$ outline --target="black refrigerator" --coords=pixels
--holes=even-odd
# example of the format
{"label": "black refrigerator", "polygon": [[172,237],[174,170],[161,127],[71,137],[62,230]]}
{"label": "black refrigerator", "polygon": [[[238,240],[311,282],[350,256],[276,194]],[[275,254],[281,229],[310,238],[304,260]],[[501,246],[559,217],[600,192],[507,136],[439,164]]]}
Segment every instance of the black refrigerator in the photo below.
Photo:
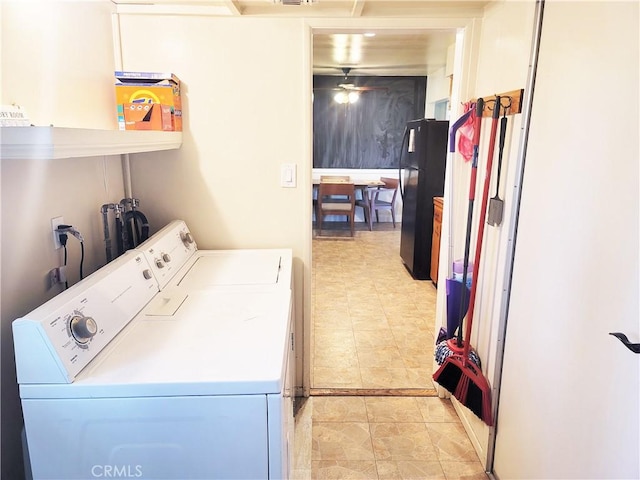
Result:
{"label": "black refrigerator", "polygon": [[447,152],[448,122],[432,119],[420,119],[408,122],[404,133],[399,160],[400,176],[401,180],[400,185],[403,203],[401,233],[400,254],[406,267],[415,279],[425,280],[430,279],[430,271],[434,213],[433,198],[444,194],[445,175]]}

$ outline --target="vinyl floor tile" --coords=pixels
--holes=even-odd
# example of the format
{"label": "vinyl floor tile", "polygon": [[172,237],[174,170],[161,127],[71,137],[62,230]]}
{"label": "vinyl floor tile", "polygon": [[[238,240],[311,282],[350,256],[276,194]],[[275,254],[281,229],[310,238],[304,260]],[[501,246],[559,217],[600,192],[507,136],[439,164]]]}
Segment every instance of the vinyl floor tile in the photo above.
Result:
{"label": "vinyl floor tile", "polygon": [[439,462],[435,461],[404,460],[404,461],[376,461],[377,469],[378,479],[383,480],[446,480],[442,467]]}
{"label": "vinyl floor tile", "polygon": [[460,420],[453,406],[449,400],[436,397],[421,397],[416,398],[416,402],[422,414],[424,421],[428,423],[460,423]]}
{"label": "vinyl floor tile", "polygon": [[375,461],[356,461],[331,460],[327,461],[312,461],[311,473],[313,480],[369,480],[378,478],[377,473],[376,465]]}
{"label": "vinyl floor tile", "polygon": [[[320,363],[313,368],[312,388],[323,388],[330,384],[350,388],[362,388],[364,377],[369,378],[365,383],[376,388],[433,388],[431,379],[408,370],[425,368],[425,359],[419,347],[422,343],[426,355],[431,354],[432,332],[435,316],[436,289],[431,281],[418,281],[413,279],[404,266],[399,256],[400,229],[386,231],[387,224],[372,232],[357,230],[355,239],[350,242],[313,239],[313,300],[312,311],[315,333],[313,344],[314,356]],[[368,372],[357,377],[349,368],[348,377],[329,379],[324,371],[316,378],[316,366],[325,367],[336,364],[353,367],[356,361],[347,362],[345,358],[329,363],[330,354],[323,353],[331,344],[345,344],[351,340],[322,336],[317,327],[334,329],[336,334],[353,335],[347,331],[350,327],[355,331],[385,332],[377,336],[357,333],[356,353],[360,369],[383,368],[406,369],[402,372],[394,371],[389,385],[380,384],[384,378],[389,378],[389,371]],[[413,330],[388,332],[390,326],[412,327]],[[425,379],[423,385],[415,385],[421,379]],[[414,360],[409,357],[413,354],[417,354]]]}
{"label": "vinyl floor tile", "polygon": [[[395,389],[428,389],[433,387],[432,380],[436,298],[436,289],[431,281],[414,281],[398,257],[400,230],[378,225],[373,231],[357,230],[355,239],[313,239],[312,304],[313,340],[312,389],[367,389],[391,392]],[[304,399],[295,418],[293,480],[349,479],[396,480],[486,480],[481,463],[450,401],[435,397],[380,396],[316,396]]]}
{"label": "vinyl floor tile", "polygon": [[312,432],[312,460],[366,460],[371,461],[375,459],[371,440],[368,422],[314,422]]}
{"label": "vinyl floor tile", "polygon": [[332,396],[328,397],[314,397],[313,420],[316,422],[368,422],[367,409],[364,397],[352,396]]}
{"label": "vinyl floor tile", "polygon": [[403,367],[394,368],[390,367],[364,367],[360,366],[362,384],[363,388],[374,389],[389,389],[412,388],[421,388],[421,385],[416,386],[414,381],[413,385],[409,378],[409,370]]}
{"label": "vinyl floor tile", "polygon": [[441,461],[440,463],[444,472],[446,480],[488,480],[489,477],[487,476],[479,462],[455,462]]}
{"label": "vinyl floor tile", "polygon": [[315,388],[323,388],[327,389],[334,388],[340,389],[351,388],[363,388],[361,374],[361,370],[358,366],[350,367],[346,366],[334,367],[313,366],[313,371]]}
{"label": "vinyl floor tile", "polygon": [[397,461],[408,460],[433,461],[439,461],[435,448],[426,432],[426,424],[417,422],[415,423],[370,423],[371,437],[376,460],[393,460]]}
{"label": "vinyl floor tile", "polygon": [[419,406],[415,397],[366,397],[365,401],[367,417],[369,423],[414,423],[423,421],[423,417]]}
{"label": "vinyl floor tile", "polygon": [[426,427],[434,447],[437,453],[438,459],[443,462],[453,462],[457,461],[470,462],[478,462],[479,460],[475,451],[461,423],[427,423]]}

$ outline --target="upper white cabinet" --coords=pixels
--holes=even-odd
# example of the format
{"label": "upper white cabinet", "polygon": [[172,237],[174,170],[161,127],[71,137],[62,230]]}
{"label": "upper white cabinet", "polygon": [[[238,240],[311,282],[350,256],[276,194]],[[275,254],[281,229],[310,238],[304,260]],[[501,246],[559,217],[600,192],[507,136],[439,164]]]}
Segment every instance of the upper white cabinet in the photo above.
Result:
{"label": "upper white cabinet", "polygon": [[49,159],[98,156],[159,151],[181,148],[182,140],[182,132],[144,131],[127,131],[48,127],[1,127],[0,132],[0,140],[1,148],[0,159]]}

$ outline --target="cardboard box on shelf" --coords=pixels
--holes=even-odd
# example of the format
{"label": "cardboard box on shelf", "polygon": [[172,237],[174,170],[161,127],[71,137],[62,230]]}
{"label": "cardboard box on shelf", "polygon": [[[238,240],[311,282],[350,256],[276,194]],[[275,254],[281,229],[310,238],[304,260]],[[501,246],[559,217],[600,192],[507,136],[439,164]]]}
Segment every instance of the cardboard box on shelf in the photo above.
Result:
{"label": "cardboard box on shelf", "polygon": [[[135,129],[132,124],[128,124],[124,114],[129,110],[129,117],[134,113],[125,105],[138,104],[159,104],[170,108],[171,122],[171,131],[182,131],[182,111],[180,91],[180,81],[177,76],[171,73],[115,71],[116,82],[115,87],[119,130]],[[167,130],[165,123],[161,121],[148,124],[155,127],[149,129]],[[154,109],[149,109],[151,116],[165,113]]]}

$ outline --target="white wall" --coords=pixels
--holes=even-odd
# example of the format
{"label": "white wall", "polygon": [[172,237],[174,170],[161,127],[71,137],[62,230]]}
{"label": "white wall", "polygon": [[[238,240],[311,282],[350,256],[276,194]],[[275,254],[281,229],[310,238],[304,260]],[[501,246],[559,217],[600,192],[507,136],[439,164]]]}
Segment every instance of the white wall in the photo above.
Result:
{"label": "white wall", "polygon": [[[53,249],[50,218],[61,215],[80,230],[87,246],[84,273],[89,274],[105,261],[100,212],[100,206],[107,202],[117,202],[124,196],[120,157],[98,157],[46,161],[2,160],[0,165],[1,185],[1,325],[2,405],[1,418],[2,478],[18,479],[22,477],[22,461],[20,439],[22,421],[15,375],[11,323],[15,318],[28,312],[59,292],[59,286],[50,289],[46,279],[48,270],[62,264],[61,252]],[[116,128],[113,85],[113,56],[110,2],[44,2],[5,1],[0,3],[1,14],[2,104],[16,103],[25,107],[34,124],[92,128]],[[79,246],[72,237],[68,243],[70,284],[78,280]]]}
{"label": "white wall", "polygon": [[102,0],[85,1],[5,0],[1,4],[3,9],[2,32],[2,104],[15,103],[25,108],[33,124],[40,126],[76,127],[118,129],[114,104],[113,55],[112,30],[110,19],[112,8],[110,1]]}
{"label": "white wall", "polygon": [[[551,478],[576,479],[640,479],[640,359],[607,333],[624,331],[632,342],[640,342],[639,271],[639,157],[640,153],[639,96],[640,75],[639,2],[570,2],[548,1],[545,6],[525,168],[514,266],[511,305],[508,315],[503,379],[498,428],[495,471],[500,479]],[[616,107],[615,98],[624,98],[624,106]]]}
{"label": "white wall", "polygon": [[[133,178],[135,193],[156,212],[155,217],[163,221],[182,216],[194,228],[196,237],[204,248],[227,248],[289,246],[296,248],[299,257],[305,226],[288,220],[300,217],[303,206],[294,200],[302,189],[280,188],[280,164],[297,163],[300,180],[309,174],[305,164],[305,123],[300,114],[308,93],[302,80],[304,32],[302,20],[120,15],[120,25],[124,70],[172,71],[182,79],[185,139],[179,155],[141,155],[133,161]],[[157,32],[172,32],[164,41],[159,37],[157,47],[149,48],[149,38],[157,37]]]}

